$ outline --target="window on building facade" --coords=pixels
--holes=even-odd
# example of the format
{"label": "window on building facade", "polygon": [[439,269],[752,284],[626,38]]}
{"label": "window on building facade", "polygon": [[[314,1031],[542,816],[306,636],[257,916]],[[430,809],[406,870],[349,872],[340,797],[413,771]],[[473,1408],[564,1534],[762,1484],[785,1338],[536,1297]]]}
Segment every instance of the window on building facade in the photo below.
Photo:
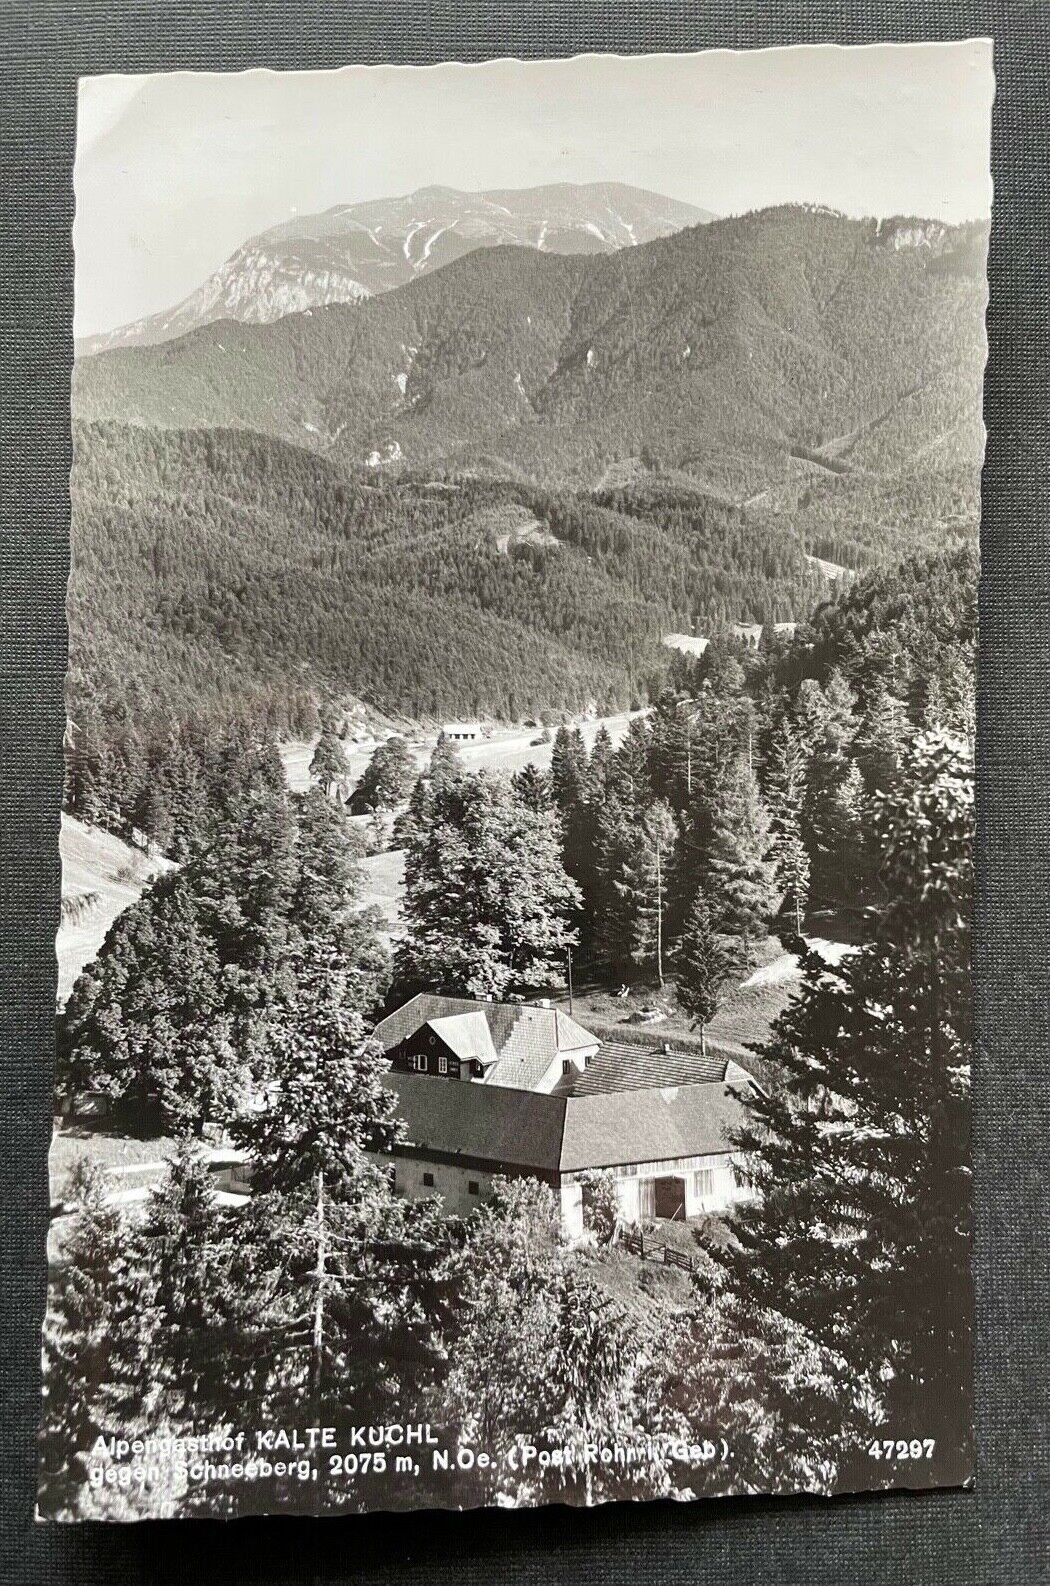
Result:
{"label": "window on building facade", "polygon": [[562,1059],[562,1075],[564,1076],[570,1073],[572,1066],[571,1060],[567,1059]]}
{"label": "window on building facade", "polygon": [[443,1055],[439,1055],[438,1060],[438,1073],[444,1075],[448,1073],[448,1061],[447,1057]]}
{"label": "window on building facade", "polygon": [[429,1172],[424,1172],[422,1176],[422,1180],[424,1187],[433,1187],[435,1182],[433,1173]]}
{"label": "window on building facade", "polygon": [[479,1195],[480,1191],[478,1180],[469,1180],[467,1186],[468,1194],[475,1196]]}
{"label": "window on building facade", "polygon": [[715,1189],[715,1176],[714,1169],[701,1169],[694,1172],[694,1194],[700,1198],[708,1198],[714,1195]]}

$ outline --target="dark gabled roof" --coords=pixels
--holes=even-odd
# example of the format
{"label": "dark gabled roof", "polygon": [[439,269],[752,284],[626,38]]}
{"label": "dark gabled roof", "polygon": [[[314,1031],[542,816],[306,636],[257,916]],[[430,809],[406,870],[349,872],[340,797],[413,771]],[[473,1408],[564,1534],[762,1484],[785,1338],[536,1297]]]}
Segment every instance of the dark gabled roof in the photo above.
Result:
{"label": "dark gabled roof", "polygon": [[700,1050],[665,1049],[661,1046],[621,1041],[603,1041],[600,1049],[572,1086],[572,1094],[580,1096],[602,1092],[648,1089],[674,1085],[687,1085],[724,1080],[728,1061],[725,1056],[704,1053]]}
{"label": "dark gabled roof", "polygon": [[462,1027],[464,1036],[483,1018],[489,1030],[497,1062],[487,1071],[486,1082],[498,1086],[531,1089],[541,1078],[557,1055],[597,1045],[597,1038],[560,1010],[525,1003],[489,1002],[422,992],[378,1023],[375,1032],[387,1052],[416,1032],[424,1023],[434,1024],[452,1049],[459,1051],[457,1020],[469,1019],[471,1023]]}
{"label": "dark gabled roof", "polygon": [[641,1090],[598,1092],[586,1095],[552,1095],[462,1080],[438,1080],[410,1073],[389,1072],[385,1079],[399,1095],[399,1111],[407,1124],[407,1143],[425,1153],[549,1174],[722,1153],[732,1149],[730,1133],[744,1122],[743,1096],[749,1086],[747,1076],[739,1069],[726,1080]]}
{"label": "dark gabled roof", "polygon": [[545,1094],[463,1080],[441,1080],[411,1073],[389,1071],[384,1079],[399,1095],[399,1112],[407,1126],[406,1144],[438,1154],[552,1174],[558,1172],[564,1126],[565,1100]]}
{"label": "dark gabled roof", "polygon": [[605,1092],[567,1098],[565,1123],[560,1162],[561,1171],[566,1172],[729,1152],[732,1148],[730,1134],[746,1121],[740,1087],[713,1080],[707,1083],[629,1091]]}

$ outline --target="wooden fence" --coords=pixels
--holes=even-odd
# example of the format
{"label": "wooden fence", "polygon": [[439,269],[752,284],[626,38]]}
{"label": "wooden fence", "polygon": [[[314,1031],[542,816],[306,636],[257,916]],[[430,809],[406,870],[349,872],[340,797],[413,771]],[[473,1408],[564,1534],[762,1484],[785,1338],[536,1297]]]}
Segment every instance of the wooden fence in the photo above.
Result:
{"label": "wooden fence", "polygon": [[640,1228],[624,1227],[619,1234],[619,1243],[630,1253],[638,1255],[641,1259],[657,1262],[674,1267],[692,1274],[697,1270],[697,1263],[690,1257],[667,1244],[650,1237],[648,1241]]}

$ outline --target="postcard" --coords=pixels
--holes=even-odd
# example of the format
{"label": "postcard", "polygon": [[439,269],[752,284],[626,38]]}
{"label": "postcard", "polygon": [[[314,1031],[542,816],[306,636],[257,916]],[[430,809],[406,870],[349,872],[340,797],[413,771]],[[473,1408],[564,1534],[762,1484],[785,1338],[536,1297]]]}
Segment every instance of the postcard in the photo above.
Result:
{"label": "postcard", "polygon": [[349,1512],[965,1486],[973,1475],[970,1105],[973,756],[992,60],[990,41],[292,71],[82,78],[76,164],[76,361],[56,1088],[38,1515],[57,1520]]}

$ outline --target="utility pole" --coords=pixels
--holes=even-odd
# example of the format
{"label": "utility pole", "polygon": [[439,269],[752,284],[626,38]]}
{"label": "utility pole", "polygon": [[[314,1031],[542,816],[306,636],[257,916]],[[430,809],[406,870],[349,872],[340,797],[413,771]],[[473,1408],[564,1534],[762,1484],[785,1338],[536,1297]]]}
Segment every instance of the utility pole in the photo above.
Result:
{"label": "utility pole", "polygon": [[662,988],[664,984],[662,950],[663,900],[662,877],[662,845],[658,838],[656,845],[657,914],[656,927],[656,948],[658,979],[659,986]]}

